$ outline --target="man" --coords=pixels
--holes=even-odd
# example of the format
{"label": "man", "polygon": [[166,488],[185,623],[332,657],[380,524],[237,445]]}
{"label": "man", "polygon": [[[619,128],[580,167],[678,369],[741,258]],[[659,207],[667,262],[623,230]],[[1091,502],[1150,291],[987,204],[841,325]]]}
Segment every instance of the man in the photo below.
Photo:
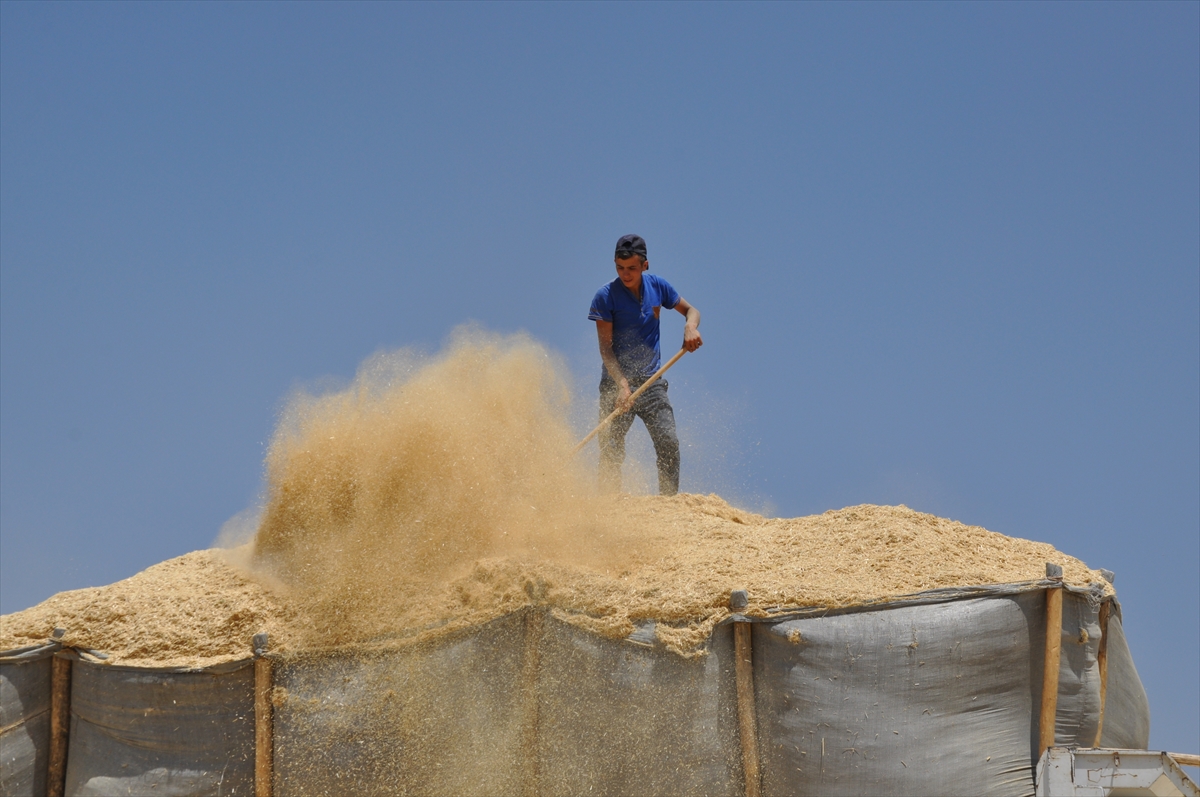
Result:
{"label": "man", "polygon": [[618,240],[614,258],[618,278],[601,287],[594,297],[588,317],[596,323],[603,368],[600,386],[600,420],[604,419],[616,409],[623,411],[599,435],[601,489],[617,492],[621,485],[620,469],[625,457],[625,437],[636,417],[642,418],[651,437],[656,454],[660,495],[675,495],[678,491],[680,466],[679,447],[673,412],[667,395],[668,385],[664,378],[652,385],[633,403],[630,395],[660,368],[659,317],[661,308],[674,309],[686,317],[683,346],[692,353],[703,344],[698,329],[701,314],[675,291],[666,280],[647,272],[649,266],[645,241],[637,235],[625,235]]}

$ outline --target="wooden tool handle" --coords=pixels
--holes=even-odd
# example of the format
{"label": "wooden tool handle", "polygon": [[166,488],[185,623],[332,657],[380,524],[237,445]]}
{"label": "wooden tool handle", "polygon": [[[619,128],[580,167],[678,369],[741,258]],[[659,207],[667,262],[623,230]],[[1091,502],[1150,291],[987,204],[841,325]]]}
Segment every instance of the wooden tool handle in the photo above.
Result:
{"label": "wooden tool handle", "polygon": [[[650,378],[630,395],[630,405],[646,390],[653,384],[688,351],[682,347],[670,360],[659,368]],[[615,408],[614,411],[603,420],[573,449],[572,453],[578,453],[589,442],[606,426],[625,411]]]}

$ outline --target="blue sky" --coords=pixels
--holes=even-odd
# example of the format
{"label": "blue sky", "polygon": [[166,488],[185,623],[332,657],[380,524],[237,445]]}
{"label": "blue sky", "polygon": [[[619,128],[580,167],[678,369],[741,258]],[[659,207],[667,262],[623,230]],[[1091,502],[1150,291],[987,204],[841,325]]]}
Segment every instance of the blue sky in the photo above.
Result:
{"label": "blue sky", "polygon": [[62,590],[112,582],[164,559],[210,545],[224,521],[258,502],[264,450],[282,402],[294,387],[347,379],[370,353],[408,345],[435,351],[454,327],[471,320],[496,331],[526,330],[565,356],[581,395],[590,402],[599,367],[587,302],[611,273],[611,244],[626,231],[648,238],[652,266],[703,312],[704,350],[679,364],[670,381],[685,447],[683,486],[790,517],[858,503],[897,503],[1040,541],[1116,573],[1128,635],[1152,704],[1152,748],[1200,752],[1200,27],[1200,4],[71,4],[0,3],[0,606],[14,612]]}

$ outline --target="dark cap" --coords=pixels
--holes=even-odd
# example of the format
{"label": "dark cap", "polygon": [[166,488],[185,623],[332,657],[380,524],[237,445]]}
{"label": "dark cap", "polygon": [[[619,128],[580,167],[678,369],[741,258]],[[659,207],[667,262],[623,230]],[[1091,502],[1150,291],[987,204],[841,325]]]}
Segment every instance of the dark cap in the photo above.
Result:
{"label": "dark cap", "polygon": [[636,255],[647,258],[647,248],[645,240],[637,235],[629,234],[621,237],[616,244],[615,253],[615,257],[619,259],[624,259]]}

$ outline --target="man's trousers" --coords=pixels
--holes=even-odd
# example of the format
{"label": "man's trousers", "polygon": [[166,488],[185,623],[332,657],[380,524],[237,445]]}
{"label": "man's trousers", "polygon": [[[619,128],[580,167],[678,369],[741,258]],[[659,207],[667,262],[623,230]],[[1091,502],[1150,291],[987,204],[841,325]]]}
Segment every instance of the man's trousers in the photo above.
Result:
{"label": "man's trousers", "polygon": [[[673,411],[667,395],[667,380],[661,379],[646,390],[635,402],[632,409],[616,417],[599,435],[600,459],[599,476],[601,489],[605,491],[619,491],[621,487],[621,467],[625,458],[625,438],[635,418],[640,416],[649,432],[656,454],[660,495],[673,495],[678,492],[680,468],[680,453]],[[599,416],[602,421],[614,410],[617,393],[617,385],[606,377],[600,384]],[[630,381],[631,390],[635,391],[643,382]]]}

